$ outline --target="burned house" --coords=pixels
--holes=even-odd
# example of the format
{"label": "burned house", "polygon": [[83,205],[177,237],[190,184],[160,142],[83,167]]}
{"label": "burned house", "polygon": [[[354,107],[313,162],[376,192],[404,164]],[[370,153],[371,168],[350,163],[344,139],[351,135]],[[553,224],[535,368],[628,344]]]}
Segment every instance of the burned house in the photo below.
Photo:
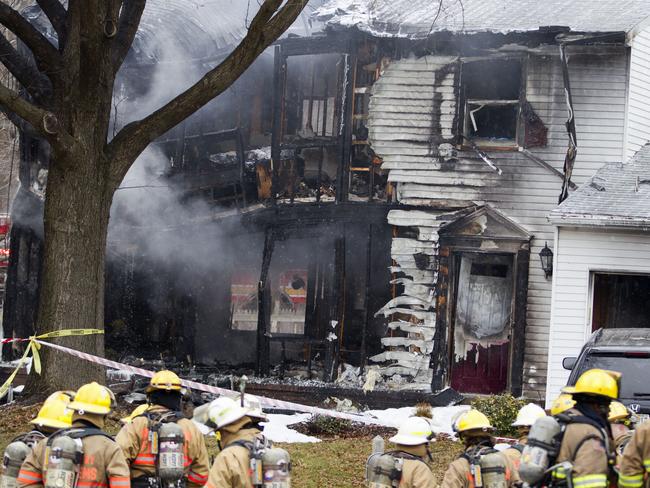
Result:
{"label": "burned house", "polygon": [[[549,338],[551,269],[544,269],[540,258],[553,250],[553,228],[546,217],[558,202],[607,162],[623,160],[647,138],[647,104],[640,90],[646,78],[641,69],[646,50],[644,23],[650,10],[643,2],[586,4],[580,0],[540,5],[530,2],[442,2],[437,10],[428,2],[340,0],[327,3],[316,14],[327,26],[325,37],[285,40],[276,50],[276,114],[290,112],[297,100],[289,100],[286,89],[294,57],[337,52],[347,61],[342,77],[347,84],[350,158],[344,161],[349,183],[368,172],[386,179],[391,208],[386,219],[391,228],[391,299],[377,313],[388,320],[382,351],[369,359],[379,366],[387,387],[438,391],[448,386],[466,393],[493,393],[505,391],[540,399],[545,393]],[[284,135],[287,128],[276,120],[275,130]],[[359,145],[368,156],[357,159]]]}
{"label": "burned house", "polygon": [[[564,196],[593,175],[604,163],[623,160],[646,141],[648,108],[637,90],[645,76],[630,62],[645,53],[643,22],[650,14],[650,6],[639,0],[599,2],[598,6],[579,0],[538,3],[465,0],[443,0],[438,10],[427,0],[331,0],[315,11],[313,29],[297,29],[276,43],[232,89],[158,141],[117,191],[109,235],[106,312],[108,353],[123,360],[126,355],[182,361],[221,370],[246,364],[262,375],[299,368],[306,378],[333,381],[350,365],[376,380],[376,388],[430,392],[451,388],[464,393],[510,392],[540,399],[546,390],[552,271],[541,266],[541,249],[554,249],[554,229],[546,217]],[[118,124],[166,97],[128,79],[170,79],[163,67],[171,64],[155,55],[156,29],[145,30],[133,62],[116,97]],[[181,67],[186,73],[197,62],[206,68],[219,59],[209,41]],[[175,35],[182,38],[197,25],[185,25]],[[185,51],[199,49],[187,41]]]}

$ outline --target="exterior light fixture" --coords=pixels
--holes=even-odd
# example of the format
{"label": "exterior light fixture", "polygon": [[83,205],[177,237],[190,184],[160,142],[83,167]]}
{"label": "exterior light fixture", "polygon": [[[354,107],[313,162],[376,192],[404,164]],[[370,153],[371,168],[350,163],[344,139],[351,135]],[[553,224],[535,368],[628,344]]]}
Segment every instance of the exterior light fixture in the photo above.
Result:
{"label": "exterior light fixture", "polygon": [[553,271],[553,254],[552,250],[548,246],[546,241],[545,246],[541,250],[539,254],[542,268],[545,274],[546,279],[547,278],[552,275]]}

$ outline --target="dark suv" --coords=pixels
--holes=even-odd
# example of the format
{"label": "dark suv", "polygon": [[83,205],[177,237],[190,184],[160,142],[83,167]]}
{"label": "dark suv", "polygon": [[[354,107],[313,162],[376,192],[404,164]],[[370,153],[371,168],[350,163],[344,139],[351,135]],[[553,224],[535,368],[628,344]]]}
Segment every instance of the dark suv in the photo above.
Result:
{"label": "dark suv", "polygon": [[593,333],[581,351],[578,357],[568,357],[563,359],[563,367],[571,371],[567,386],[573,386],[581,374],[588,369],[598,368],[616,371],[622,373],[619,396],[621,401],[635,413],[640,414],[644,417],[650,413],[650,328],[618,328],[616,329],[600,329]]}

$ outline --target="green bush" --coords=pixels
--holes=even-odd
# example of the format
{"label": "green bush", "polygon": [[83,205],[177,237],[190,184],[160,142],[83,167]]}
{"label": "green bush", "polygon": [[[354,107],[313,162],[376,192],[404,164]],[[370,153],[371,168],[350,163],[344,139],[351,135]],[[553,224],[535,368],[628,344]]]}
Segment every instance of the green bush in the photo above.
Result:
{"label": "green bush", "polygon": [[510,394],[504,394],[502,395],[495,395],[477,398],[472,401],[471,406],[476,409],[485,414],[495,428],[495,436],[517,437],[517,428],[510,426],[515,420],[519,409],[527,403],[525,400],[519,400],[515,398]]}
{"label": "green bush", "polygon": [[333,436],[345,434],[351,432],[354,428],[353,424],[350,420],[337,418],[321,415],[316,415],[306,422],[306,430],[309,435],[329,435]]}

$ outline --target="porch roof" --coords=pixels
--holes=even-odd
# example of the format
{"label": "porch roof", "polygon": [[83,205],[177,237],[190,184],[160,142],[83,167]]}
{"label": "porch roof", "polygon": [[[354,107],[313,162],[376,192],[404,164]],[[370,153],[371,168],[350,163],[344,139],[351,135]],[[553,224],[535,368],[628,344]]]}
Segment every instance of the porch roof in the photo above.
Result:
{"label": "porch roof", "polygon": [[561,205],[551,212],[549,220],[556,225],[582,225],[638,228],[650,231],[650,144],[646,144],[627,164],[611,163],[604,166],[586,183],[573,193]]}
{"label": "porch roof", "polygon": [[549,0],[541,1],[535,0],[443,0],[439,2],[430,0],[331,0],[317,11],[315,17],[333,27],[347,28],[356,27],[360,30],[381,37],[402,37],[423,38],[437,32],[446,32],[470,34],[483,32],[500,33],[527,32],[538,31],[540,27],[565,26],[576,32],[602,33],[607,32],[628,32],[650,16],[650,3],[645,0]]}

